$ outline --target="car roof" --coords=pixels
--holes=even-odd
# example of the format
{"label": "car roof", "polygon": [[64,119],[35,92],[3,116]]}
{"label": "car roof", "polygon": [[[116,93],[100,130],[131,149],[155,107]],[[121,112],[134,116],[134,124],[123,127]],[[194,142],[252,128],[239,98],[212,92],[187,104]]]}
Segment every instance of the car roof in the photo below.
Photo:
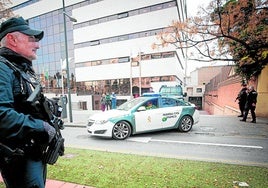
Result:
{"label": "car roof", "polygon": [[152,93],[144,93],[143,92],[142,97],[161,97],[161,94],[159,93],[154,93],[150,92]]}

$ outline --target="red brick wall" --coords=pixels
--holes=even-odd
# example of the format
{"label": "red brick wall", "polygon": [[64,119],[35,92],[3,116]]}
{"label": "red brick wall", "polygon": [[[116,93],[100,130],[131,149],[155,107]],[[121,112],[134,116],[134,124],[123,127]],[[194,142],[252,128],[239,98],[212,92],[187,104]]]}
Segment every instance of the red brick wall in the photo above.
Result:
{"label": "red brick wall", "polygon": [[[220,115],[236,115],[240,114],[238,103],[238,101],[234,102],[238,94],[241,89],[241,84],[240,79],[235,78],[233,77],[223,83],[219,84],[217,90],[211,91],[206,92],[205,96],[204,97],[204,109],[211,114]],[[256,89],[257,82],[254,79],[248,84],[250,85],[254,85]]]}

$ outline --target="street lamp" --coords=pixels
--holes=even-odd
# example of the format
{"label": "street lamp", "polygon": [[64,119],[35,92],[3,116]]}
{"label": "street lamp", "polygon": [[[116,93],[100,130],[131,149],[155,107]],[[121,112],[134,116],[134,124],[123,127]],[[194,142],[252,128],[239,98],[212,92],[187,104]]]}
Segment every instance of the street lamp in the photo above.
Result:
{"label": "street lamp", "polygon": [[141,96],[141,89],[142,85],[141,80],[141,53],[140,50],[138,55],[139,57],[139,61],[138,59],[139,63],[139,96]]}
{"label": "street lamp", "polygon": [[139,68],[139,96],[141,96],[142,92],[142,77],[141,70],[142,72],[141,63],[142,60],[141,55],[144,54],[144,53],[139,50],[138,56]]}
{"label": "street lamp", "polygon": [[67,83],[68,99],[69,118],[69,121],[72,122],[73,122],[72,113],[71,94],[70,91],[70,78],[69,61],[68,56],[67,35],[66,18],[67,17],[69,18],[71,22],[77,22],[77,20],[68,15],[65,11],[65,2],[66,1],[62,0],[63,6],[63,11],[64,27],[65,43],[66,62],[66,67]]}
{"label": "street lamp", "polygon": [[133,63],[132,53],[130,56],[130,99],[134,98],[133,97],[133,93],[132,89],[133,85],[132,78],[133,77],[132,74],[132,61]]}
{"label": "street lamp", "polygon": [[[77,19],[74,18],[69,15],[64,11],[63,10],[63,14],[68,17],[71,22],[77,22]],[[64,1],[65,0],[63,0],[63,1]]]}

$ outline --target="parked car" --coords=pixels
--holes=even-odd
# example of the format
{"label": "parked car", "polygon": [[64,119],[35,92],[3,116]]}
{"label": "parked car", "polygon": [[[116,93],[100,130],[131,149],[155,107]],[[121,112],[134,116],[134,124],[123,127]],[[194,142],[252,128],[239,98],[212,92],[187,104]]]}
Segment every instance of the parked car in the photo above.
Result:
{"label": "parked car", "polygon": [[177,129],[182,132],[187,132],[191,130],[193,125],[199,121],[199,111],[195,107],[195,106],[182,100],[171,97],[167,97],[155,96],[149,96],[139,97],[126,102],[121,105],[116,109],[111,110],[94,114],[88,119],[87,130],[90,135],[94,136],[111,137],[118,140],[122,140],[127,138],[131,135],[142,133],[165,130],[172,129]]}

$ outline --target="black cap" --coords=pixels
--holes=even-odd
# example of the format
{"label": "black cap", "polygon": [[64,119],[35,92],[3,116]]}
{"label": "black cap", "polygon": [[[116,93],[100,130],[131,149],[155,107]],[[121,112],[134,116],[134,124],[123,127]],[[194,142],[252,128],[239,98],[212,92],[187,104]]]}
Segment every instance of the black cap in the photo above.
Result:
{"label": "black cap", "polygon": [[44,34],[44,32],[43,31],[31,29],[26,21],[21,17],[13,17],[1,23],[0,28],[0,41],[6,34],[17,31],[30,36],[34,36],[36,38],[40,40],[43,38]]}

